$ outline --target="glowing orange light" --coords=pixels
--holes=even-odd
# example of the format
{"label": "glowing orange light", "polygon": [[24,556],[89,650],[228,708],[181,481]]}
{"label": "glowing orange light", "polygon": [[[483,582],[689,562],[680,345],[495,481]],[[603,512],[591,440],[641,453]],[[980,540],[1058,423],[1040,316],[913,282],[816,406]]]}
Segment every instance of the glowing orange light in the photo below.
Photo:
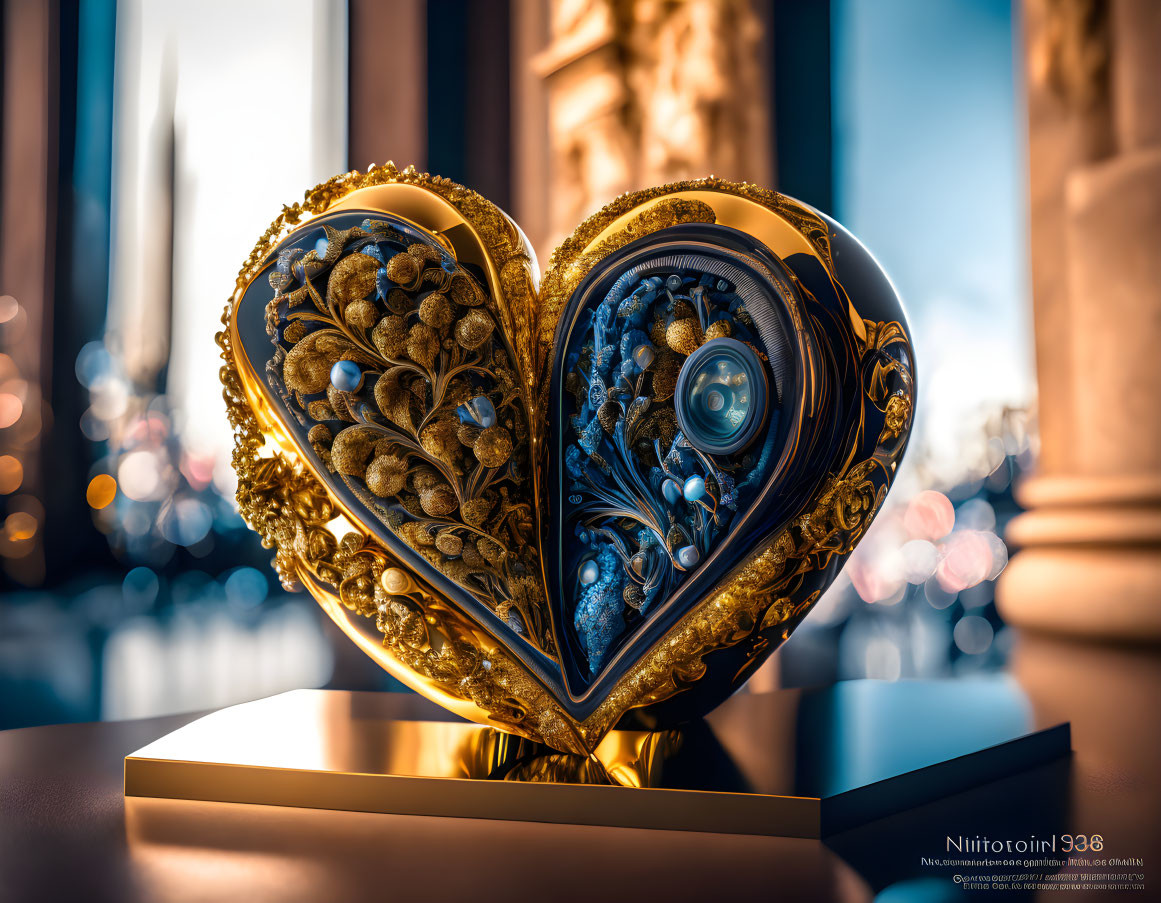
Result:
{"label": "glowing orange light", "polygon": [[23,405],[20,399],[16,396],[12,394],[0,394],[0,428],[6,428],[16,423],[19,419],[23,411]]}
{"label": "glowing orange light", "polygon": [[0,494],[7,495],[13,493],[21,486],[23,479],[23,468],[20,460],[10,455],[0,456]]}
{"label": "glowing orange light", "polygon": [[9,540],[15,542],[31,539],[36,533],[38,526],[38,521],[32,514],[25,512],[15,512],[5,520],[4,533]]}
{"label": "glowing orange light", "polygon": [[99,510],[106,507],[114,500],[117,490],[117,482],[113,477],[107,474],[99,474],[90,481],[86,491],[86,500],[93,509]]}

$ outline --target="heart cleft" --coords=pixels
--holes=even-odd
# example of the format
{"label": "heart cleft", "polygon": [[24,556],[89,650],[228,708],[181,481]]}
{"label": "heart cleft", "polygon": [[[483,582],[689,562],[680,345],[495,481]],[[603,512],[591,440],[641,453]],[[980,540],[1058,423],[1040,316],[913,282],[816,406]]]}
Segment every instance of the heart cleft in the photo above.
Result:
{"label": "heart cleft", "polygon": [[456,183],[388,165],[330,179],[277,219],[243,267],[220,334],[226,401],[236,431],[239,510],[270,547],[285,584],[306,587],[347,635],[393,675],[459,714],[574,753],[587,754],[613,726],[666,727],[703,714],[736,689],[805,616],[877,513],[906,445],[916,393],[910,339],[898,299],[872,257],[841,227],[805,206],[763,188],[709,179],[624,195],[586,221],[554,253],[541,285],[526,238],[498,208]]}

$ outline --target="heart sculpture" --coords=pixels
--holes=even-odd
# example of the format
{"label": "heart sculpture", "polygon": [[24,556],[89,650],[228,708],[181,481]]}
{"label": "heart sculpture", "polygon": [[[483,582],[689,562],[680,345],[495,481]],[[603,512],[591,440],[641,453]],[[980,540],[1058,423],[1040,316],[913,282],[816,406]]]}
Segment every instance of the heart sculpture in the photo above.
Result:
{"label": "heart sculpture", "polygon": [[462,185],[389,165],[334,177],[282,212],[246,261],[224,318],[222,382],[237,442],[238,503],[246,520],[276,552],[275,566],[287,587],[305,586],[348,636],[395,677],[454,712],[572,753],[588,754],[616,726],[655,730],[703,715],[739,687],[794,629],[835,576],[880,507],[908,440],[915,394],[911,340],[898,297],[872,256],[841,226],[807,206],[767,189],[710,178],[626,194],[588,219],[554,252],[541,282],[527,239],[502,211]]}

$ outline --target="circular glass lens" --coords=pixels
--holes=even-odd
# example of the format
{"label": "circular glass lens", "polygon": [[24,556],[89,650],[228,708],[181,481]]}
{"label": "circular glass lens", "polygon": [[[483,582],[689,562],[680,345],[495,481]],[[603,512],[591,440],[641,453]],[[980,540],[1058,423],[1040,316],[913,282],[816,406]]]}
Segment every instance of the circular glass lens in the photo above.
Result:
{"label": "circular glass lens", "polygon": [[729,454],[739,451],[753,441],[766,419],[767,407],[767,377],[761,360],[751,347],[734,339],[718,338],[705,343],[688,357],[680,372],[675,392],[676,410],[679,425],[693,446],[708,454]]}

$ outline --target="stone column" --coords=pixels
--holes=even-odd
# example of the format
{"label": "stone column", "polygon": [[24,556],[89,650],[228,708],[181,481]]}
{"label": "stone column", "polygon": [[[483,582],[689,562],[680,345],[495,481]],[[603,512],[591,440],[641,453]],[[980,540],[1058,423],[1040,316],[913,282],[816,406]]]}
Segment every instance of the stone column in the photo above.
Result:
{"label": "stone column", "polygon": [[1025,0],[1030,158],[1033,292],[1041,424],[1041,473],[1023,485],[1018,497],[1030,510],[1011,524],[1007,540],[1020,549],[999,584],[998,605],[1007,622],[1021,627],[1099,639],[1161,642],[1161,53],[1161,3],[1150,0]]}

